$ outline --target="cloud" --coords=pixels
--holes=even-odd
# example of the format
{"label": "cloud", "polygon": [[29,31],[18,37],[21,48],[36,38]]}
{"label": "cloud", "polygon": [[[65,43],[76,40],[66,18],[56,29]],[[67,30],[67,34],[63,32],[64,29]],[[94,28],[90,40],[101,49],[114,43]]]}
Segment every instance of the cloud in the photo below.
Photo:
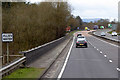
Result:
{"label": "cloud", "polygon": [[[78,15],[82,17],[83,18],[88,18],[86,17],[91,18],[107,18],[112,19],[116,18],[117,20],[118,16],[118,3],[120,0],[68,0],[69,3],[73,8],[72,14],[76,15],[74,16],[78,16]],[[44,1],[42,0],[26,0],[31,2],[33,3],[36,2]]]}
{"label": "cloud", "polygon": [[69,2],[72,6],[74,9],[72,12],[73,14],[77,16],[78,15],[82,17],[82,18],[89,17],[96,17],[107,18],[111,19],[112,18],[117,18],[118,16],[118,1],[120,0],[69,0]]}

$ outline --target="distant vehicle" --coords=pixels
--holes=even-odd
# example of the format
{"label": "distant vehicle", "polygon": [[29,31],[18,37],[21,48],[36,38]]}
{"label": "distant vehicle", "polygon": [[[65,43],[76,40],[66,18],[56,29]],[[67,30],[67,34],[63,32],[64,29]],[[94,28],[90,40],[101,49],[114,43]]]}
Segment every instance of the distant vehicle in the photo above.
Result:
{"label": "distant vehicle", "polygon": [[112,32],[112,36],[117,36],[117,33],[116,32]]}
{"label": "distant vehicle", "polygon": [[104,29],[104,26],[100,26],[100,29]]}
{"label": "distant vehicle", "polygon": [[89,27],[85,27],[85,30],[89,29],[87,28]]}
{"label": "distant vehicle", "polygon": [[78,48],[80,46],[85,46],[87,49],[88,45],[87,47],[87,42],[84,36],[84,38],[80,37],[82,38],[77,38],[76,44],[76,48]]}
{"label": "distant vehicle", "polygon": [[101,36],[106,36],[105,32],[101,32]]}
{"label": "distant vehicle", "polygon": [[94,30],[98,29],[98,25],[95,25],[93,26]]}
{"label": "distant vehicle", "polygon": [[80,34],[79,32],[77,35],[78,38],[78,36],[82,36],[81,32]]}
{"label": "distant vehicle", "polygon": [[88,31],[90,31],[89,27],[87,30]]}
{"label": "distant vehicle", "polygon": [[67,32],[70,32],[71,31],[71,27],[69,25],[66,29]]}

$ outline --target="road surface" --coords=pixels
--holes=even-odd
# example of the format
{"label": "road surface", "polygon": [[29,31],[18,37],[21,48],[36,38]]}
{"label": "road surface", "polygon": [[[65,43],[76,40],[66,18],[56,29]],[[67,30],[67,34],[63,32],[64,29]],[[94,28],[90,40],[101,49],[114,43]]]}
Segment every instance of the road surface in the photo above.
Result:
{"label": "road surface", "polygon": [[[60,78],[111,78],[111,79],[114,78],[118,78],[118,73],[117,69],[118,63],[118,47],[112,45],[106,42],[102,41],[99,39],[92,36],[88,34],[87,35],[88,31],[82,31],[82,33],[85,37],[86,36],[88,43],[88,48],[76,48],[75,42],[75,38],[73,41],[73,46],[71,46],[70,56],[66,60],[63,66],[64,66],[61,71],[59,75]],[[110,79],[106,79],[108,80]]]}
{"label": "road surface", "polygon": [[102,36],[107,38],[109,39],[118,40],[120,40],[120,36],[110,36],[112,35],[106,32],[113,31],[110,29],[104,29],[102,30],[98,30],[95,32],[96,33],[94,34],[101,35],[101,32],[105,32],[106,34],[106,36]]}

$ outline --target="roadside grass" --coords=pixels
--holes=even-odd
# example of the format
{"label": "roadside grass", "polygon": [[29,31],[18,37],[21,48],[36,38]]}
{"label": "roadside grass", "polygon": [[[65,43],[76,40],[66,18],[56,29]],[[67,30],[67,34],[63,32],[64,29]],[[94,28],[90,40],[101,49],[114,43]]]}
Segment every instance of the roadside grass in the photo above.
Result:
{"label": "roadside grass", "polygon": [[110,31],[107,33],[112,34],[113,31]]}
{"label": "roadside grass", "polygon": [[5,80],[12,79],[10,80],[15,79],[21,79],[22,80],[26,78],[31,80],[35,80],[40,77],[40,76],[45,69],[46,68],[23,68],[16,70],[16,71],[9,75],[2,78],[4,79],[1,80]]}

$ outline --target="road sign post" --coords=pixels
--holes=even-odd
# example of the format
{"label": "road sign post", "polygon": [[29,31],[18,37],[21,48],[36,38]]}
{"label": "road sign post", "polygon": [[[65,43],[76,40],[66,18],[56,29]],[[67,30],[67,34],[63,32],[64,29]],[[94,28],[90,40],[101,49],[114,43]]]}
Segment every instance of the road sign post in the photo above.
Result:
{"label": "road sign post", "polygon": [[7,63],[9,63],[9,43],[7,43]]}
{"label": "road sign post", "polygon": [[2,33],[2,42],[6,42],[7,44],[7,63],[9,63],[9,42],[13,42],[13,34],[11,33]]}

